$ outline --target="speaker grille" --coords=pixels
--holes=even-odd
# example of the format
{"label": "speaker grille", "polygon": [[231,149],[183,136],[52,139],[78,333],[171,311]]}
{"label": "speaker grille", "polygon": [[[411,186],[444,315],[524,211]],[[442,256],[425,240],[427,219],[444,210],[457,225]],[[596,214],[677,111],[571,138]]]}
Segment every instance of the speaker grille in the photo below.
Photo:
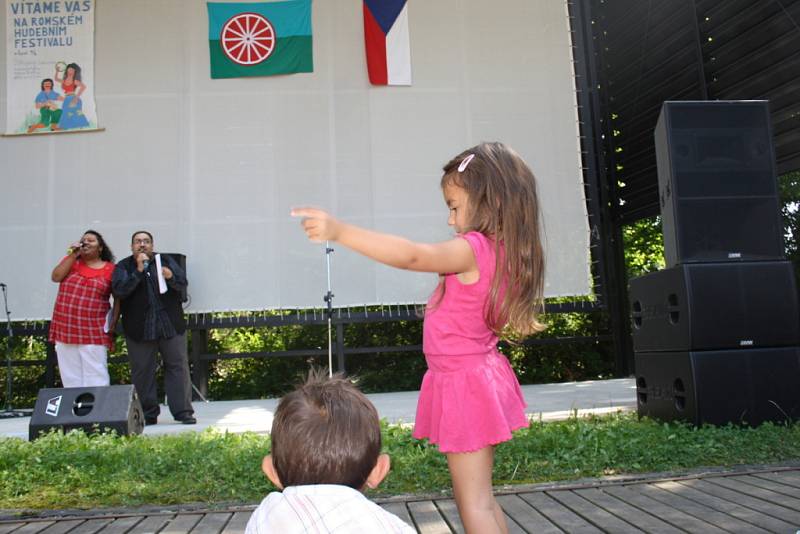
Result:
{"label": "speaker grille", "polygon": [[783,235],[767,103],[759,101],[742,102],[664,102],[655,133],[657,164],[666,260],[668,267],[688,262],[780,260],[784,258]]}
{"label": "speaker grille", "polygon": [[780,219],[776,197],[744,198],[713,198],[680,200],[676,208],[682,222],[678,224],[678,243],[679,255],[667,258],[669,265],[691,262],[702,262],[772,260],[784,258]]}

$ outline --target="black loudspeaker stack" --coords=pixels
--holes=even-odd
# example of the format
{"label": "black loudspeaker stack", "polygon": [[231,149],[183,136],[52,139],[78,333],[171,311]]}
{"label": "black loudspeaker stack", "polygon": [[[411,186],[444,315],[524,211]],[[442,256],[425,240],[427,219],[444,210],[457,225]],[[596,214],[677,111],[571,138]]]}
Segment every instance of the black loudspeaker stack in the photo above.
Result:
{"label": "black loudspeaker stack", "polygon": [[794,269],[785,256],[768,106],[766,101],[664,102],[655,131],[655,138],[666,269],[631,279],[629,290],[635,363],[638,413],[662,420],[685,420],[697,425],[737,423],[757,425],[765,421],[800,420],[800,315]]}
{"label": "black loudspeaker stack", "polygon": [[116,385],[99,387],[53,388],[40,389],[29,426],[29,440],[34,440],[42,434],[53,429],[65,432],[75,429],[81,429],[88,433],[105,432],[112,429],[120,435],[141,434],[144,427],[144,415],[138,396],[133,385]]}

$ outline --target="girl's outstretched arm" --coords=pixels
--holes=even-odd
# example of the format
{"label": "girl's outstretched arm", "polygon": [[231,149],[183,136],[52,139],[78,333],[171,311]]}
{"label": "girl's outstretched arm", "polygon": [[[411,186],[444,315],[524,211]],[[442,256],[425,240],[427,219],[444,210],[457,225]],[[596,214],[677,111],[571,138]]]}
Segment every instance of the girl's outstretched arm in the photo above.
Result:
{"label": "girl's outstretched arm", "polygon": [[309,239],[315,242],[334,241],[372,259],[393,267],[415,271],[441,273],[462,273],[477,272],[477,266],[473,252],[466,240],[458,238],[435,244],[418,243],[398,236],[369,230],[340,221],[322,210],[311,208],[298,208],[291,211],[291,216],[303,218],[301,224]]}

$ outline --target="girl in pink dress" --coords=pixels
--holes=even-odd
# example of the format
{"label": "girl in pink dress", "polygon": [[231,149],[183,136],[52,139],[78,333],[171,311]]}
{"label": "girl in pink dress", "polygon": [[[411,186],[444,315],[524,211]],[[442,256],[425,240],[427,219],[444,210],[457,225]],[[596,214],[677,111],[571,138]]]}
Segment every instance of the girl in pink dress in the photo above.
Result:
{"label": "girl in pink dress", "polygon": [[453,240],[434,244],[417,243],[395,236],[371,231],[339,221],[322,210],[306,208],[292,210],[292,215],[303,217],[302,226],[311,241],[335,241],[377,261],[397,268],[441,274],[440,284],[427,304],[423,330],[423,346],[428,368],[422,382],[414,430],[415,438],[429,438],[447,457],[456,502],[467,533],[508,532],[504,515],[492,492],[492,474],[495,445],[511,439],[512,431],[529,425],[524,412],[525,404],[518,382],[507,359],[496,349],[499,334],[523,337],[544,329],[537,317],[542,305],[544,268],[544,257],[540,234],[540,213],[534,175],[519,155],[502,143],[483,143],[461,153],[445,165],[441,185],[450,214],[447,222],[458,234]]}

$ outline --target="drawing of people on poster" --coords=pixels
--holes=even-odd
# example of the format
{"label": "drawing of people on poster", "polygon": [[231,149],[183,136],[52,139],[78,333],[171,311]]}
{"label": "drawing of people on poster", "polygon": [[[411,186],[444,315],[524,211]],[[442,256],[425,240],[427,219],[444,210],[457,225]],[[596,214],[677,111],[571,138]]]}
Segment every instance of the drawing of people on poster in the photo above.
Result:
{"label": "drawing of people on poster", "polygon": [[73,130],[98,129],[93,89],[94,67],[94,0],[6,0],[6,21],[7,113],[6,134],[39,134]]}
{"label": "drawing of people on poster", "polygon": [[28,127],[27,133],[31,133],[36,130],[41,129],[47,129],[54,130],[58,128],[58,123],[61,116],[61,102],[63,98],[59,93],[53,90],[54,86],[53,79],[47,78],[41,81],[41,90],[37,95],[34,101],[35,107],[39,112],[40,117],[38,122]]}
{"label": "drawing of people on poster", "polygon": [[55,80],[61,84],[61,88],[64,92],[63,103],[60,119],[58,123],[58,129],[64,130],[78,128],[85,128],[89,126],[88,121],[83,113],[81,95],[85,92],[86,88],[81,79],[81,69],[79,65],[75,63],[70,63],[63,68],[63,77],[60,76],[59,65],[56,66]]}

